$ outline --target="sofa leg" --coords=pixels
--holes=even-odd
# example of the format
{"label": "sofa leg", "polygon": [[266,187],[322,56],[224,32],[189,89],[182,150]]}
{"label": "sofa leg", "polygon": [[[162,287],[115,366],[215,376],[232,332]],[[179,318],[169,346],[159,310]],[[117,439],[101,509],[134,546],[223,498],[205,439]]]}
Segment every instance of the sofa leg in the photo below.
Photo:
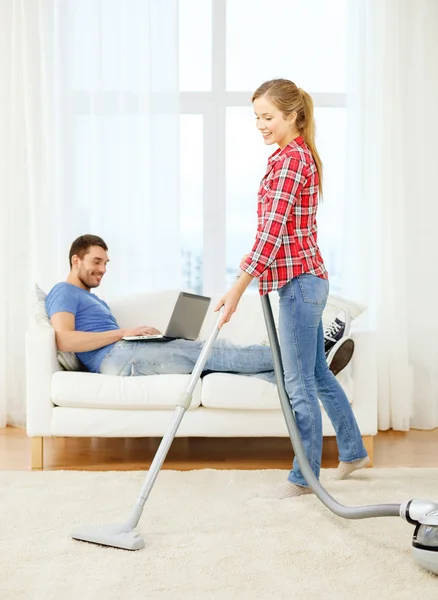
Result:
{"label": "sofa leg", "polygon": [[31,437],[31,466],[32,470],[37,469],[43,469],[43,437]]}
{"label": "sofa leg", "polygon": [[374,463],[374,440],[373,436],[362,436],[363,443],[370,459],[369,467],[373,467]]}

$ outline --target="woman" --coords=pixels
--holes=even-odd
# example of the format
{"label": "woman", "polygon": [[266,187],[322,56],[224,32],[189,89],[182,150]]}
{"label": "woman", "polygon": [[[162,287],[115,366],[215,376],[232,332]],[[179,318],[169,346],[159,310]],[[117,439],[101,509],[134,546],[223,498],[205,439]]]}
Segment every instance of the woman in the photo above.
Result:
{"label": "woman", "polygon": [[[316,215],[319,197],[322,193],[322,164],[315,145],[315,130],[312,98],[289,80],[278,79],[262,83],[252,97],[257,126],[266,145],[278,144],[278,149],[271,155],[258,192],[258,226],[253,248],[240,265],[242,272],[235,284],[221,299],[215,310],[225,307],[219,327],[228,322],[235,311],[242,295],[255,276],[259,278],[259,291],[261,295],[277,290],[280,297],[279,322],[279,334],[286,388],[308,460],[315,475],[319,478],[322,452],[322,421],[318,398],[323,404],[336,432],[340,461],[336,477],[343,478],[369,462],[356,421],[346,395],[327,365],[324,349],[324,338],[322,316],[329,290],[328,275],[317,242]],[[269,495],[281,498],[297,496],[311,492],[295,459],[287,481]]]}

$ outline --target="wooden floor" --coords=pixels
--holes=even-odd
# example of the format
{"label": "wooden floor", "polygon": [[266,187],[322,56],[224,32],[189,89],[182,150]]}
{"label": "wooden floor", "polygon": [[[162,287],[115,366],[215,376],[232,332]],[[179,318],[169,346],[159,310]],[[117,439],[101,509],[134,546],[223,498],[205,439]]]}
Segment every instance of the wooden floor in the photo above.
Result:
{"label": "wooden floor", "polygon": [[[225,469],[251,469],[290,468],[293,455],[289,439],[280,438],[176,438],[170,450],[163,468],[181,470],[204,468]],[[130,470],[147,469],[160,442],[159,438],[140,439],[64,438],[44,438],[44,468],[48,470],[64,469],[81,470]],[[404,466],[427,467],[438,467],[438,429],[430,431],[380,432],[374,439],[374,467],[399,467]],[[30,470],[31,444],[23,429],[9,427],[0,431],[0,470]],[[338,456],[334,438],[325,438],[322,467],[331,468],[337,466]]]}

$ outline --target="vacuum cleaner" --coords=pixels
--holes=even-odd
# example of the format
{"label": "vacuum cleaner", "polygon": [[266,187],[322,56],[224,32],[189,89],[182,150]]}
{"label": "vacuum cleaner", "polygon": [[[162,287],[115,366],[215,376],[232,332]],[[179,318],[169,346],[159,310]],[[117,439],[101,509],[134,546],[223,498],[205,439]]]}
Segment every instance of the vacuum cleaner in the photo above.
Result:
{"label": "vacuum cleaner", "polygon": [[[318,499],[332,512],[340,517],[348,519],[357,519],[399,516],[415,527],[412,543],[413,558],[424,568],[438,575],[438,503],[432,501],[412,498],[401,504],[384,504],[353,507],[347,507],[337,502],[323,487],[312,471],[305,453],[284,383],[283,369],[279,344],[269,296],[264,294],[261,300],[273,358],[279,396],[290,439],[304,478]],[[136,502],[126,521],[116,524],[110,524],[99,526],[85,526],[76,528],[72,534],[72,539],[128,550],[138,550],[145,547],[145,542],[141,535],[135,531],[148,498],[184,415],[191,402],[194,389],[202,373],[210,352],[219,332],[219,324],[222,316],[221,311],[214,329],[203,347],[186,389],[180,397],[168,431],[161,441]]]}

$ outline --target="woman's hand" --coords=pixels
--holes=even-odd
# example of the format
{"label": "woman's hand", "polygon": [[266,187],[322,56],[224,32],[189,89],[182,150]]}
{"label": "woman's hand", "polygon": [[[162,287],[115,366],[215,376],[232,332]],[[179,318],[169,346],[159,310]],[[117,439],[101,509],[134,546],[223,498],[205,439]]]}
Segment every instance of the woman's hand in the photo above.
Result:
{"label": "woman's hand", "polygon": [[232,288],[222,296],[214,310],[216,312],[220,310],[223,306],[223,314],[218,326],[219,330],[226,323],[228,323],[236,310],[241,297],[244,292],[253,279],[253,276],[243,271],[242,272]]}
{"label": "woman's hand", "polygon": [[221,329],[222,325],[230,321],[231,317],[236,310],[241,297],[243,292],[242,292],[234,287],[227,292],[222,297],[219,301],[215,308],[215,312],[219,311],[224,306],[222,317],[217,328]]}

